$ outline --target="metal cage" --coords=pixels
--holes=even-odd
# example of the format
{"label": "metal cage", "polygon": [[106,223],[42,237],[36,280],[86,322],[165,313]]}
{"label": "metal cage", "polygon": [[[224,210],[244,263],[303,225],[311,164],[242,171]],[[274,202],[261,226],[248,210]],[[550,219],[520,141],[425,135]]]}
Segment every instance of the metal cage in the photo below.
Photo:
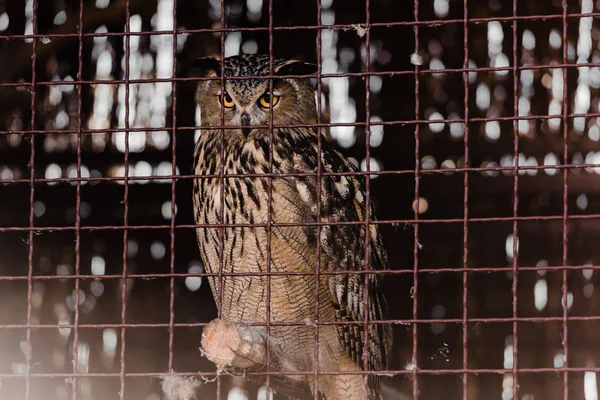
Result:
{"label": "metal cage", "polygon": [[599,293],[595,291],[599,258],[600,174],[600,4],[591,0],[534,1],[514,0],[318,0],[313,2],[260,0],[0,0],[0,295],[0,399],[137,399],[188,398],[172,391],[188,384],[201,399],[265,399],[266,388],[239,377],[219,374],[198,349],[203,326],[218,314],[197,249],[192,214],[192,147],[199,131],[194,92],[199,78],[190,75],[189,60],[209,54],[263,53],[319,63],[317,85],[322,135],[359,166],[375,205],[379,223],[389,255],[391,270],[385,271],[384,288],[390,304],[395,339],[392,363],[385,379],[384,399],[597,399]]}

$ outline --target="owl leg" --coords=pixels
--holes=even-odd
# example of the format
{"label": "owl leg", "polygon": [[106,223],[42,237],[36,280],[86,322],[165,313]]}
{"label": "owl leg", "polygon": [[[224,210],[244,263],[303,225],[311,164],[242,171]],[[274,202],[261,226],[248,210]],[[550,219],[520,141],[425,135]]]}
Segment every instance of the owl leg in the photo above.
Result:
{"label": "owl leg", "polygon": [[[319,378],[319,391],[324,394],[327,400],[365,400],[364,376],[359,374],[345,375],[339,373],[334,375],[324,375]],[[325,370],[340,372],[359,372],[362,370],[344,354],[338,356],[336,361],[327,367],[322,369]]]}

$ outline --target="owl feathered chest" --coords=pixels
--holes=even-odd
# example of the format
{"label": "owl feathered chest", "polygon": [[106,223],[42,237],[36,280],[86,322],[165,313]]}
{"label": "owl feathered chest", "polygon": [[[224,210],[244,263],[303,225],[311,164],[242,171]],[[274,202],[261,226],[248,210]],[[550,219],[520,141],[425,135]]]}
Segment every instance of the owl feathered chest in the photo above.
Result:
{"label": "owl feathered chest", "polygon": [[[253,140],[224,140],[222,153],[220,141],[213,136],[199,139],[195,153],[195,174],[201,176],[194,180],[194,196],[196,221],[208,224],[231,224],[246,223],[251,224],[266,223],[270,203],[272,212],[292,197],[299,196],[294,186],[285,177],[268,179],[265,175],[271,171],[275,174],[289,172],[293,169],[292,160],[295,152],[286,141],[275,141],[271,147],[267,138],[257,138]],[[271,150],[273,155],[270,162],[269,155]],[[221,167],[223,172],[222,178],[220,177]]]}

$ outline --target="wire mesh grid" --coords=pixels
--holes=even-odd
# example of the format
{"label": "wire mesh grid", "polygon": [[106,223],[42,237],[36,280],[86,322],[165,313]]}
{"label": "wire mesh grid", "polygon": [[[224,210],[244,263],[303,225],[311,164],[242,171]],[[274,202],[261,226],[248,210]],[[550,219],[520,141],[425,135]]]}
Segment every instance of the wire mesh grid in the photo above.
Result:
{"label": "wire mesh grid", "polygon": [[[219,375],[198,349],[203,327],[220,314],[220,301],[213,301],[196,243],[195,230],[192,214],[192,146],[202,132],[194,91],[200,79],[189,67],[190,59],[211,54],[261,53],[316,62],[320,68],[313,79],[317,95],[319,140],[334,143],[361,171],[350,174],[366,180],[366,199],[375,201],[376,214],[351,224],[380,226],[391,264],[381,273],[391,313],[390,321],[355,321],[360,324],[389,323],[395,331],[390,369],[360,374],[382,374],[383,398],[568,398],[596,399],[598,296],[594,289],[597,278],[598,161],[600,86],[598,7],[592,0],[535,2],[516,0],[354,1],[280,2],[258,0],[238,1],[114,0],[0,1],[0,50],[5,61],[0,69],[0,203],[0,251],[0,393],[3,398],[132,398],[149,399],[170,398],[159,383],[166,376],[205,378],[188,382],[200,398],[266,398],[274,371],[248,372],[246,376],[266,376],[266,385],[250,383],[238,376]],[[292,174],[273,173],[255,175],[272,181]],[[251,225],[220,223],[209,228],[221,229]],[[269,219],[259,227],[287,226]],[[336,175],[318,169],[305,175]],[[319,228],[330,223],[297,222]],[[317,263],[316,275],[330,275]],[[315,369],[298,374],[327,375]],[[223,178],[223,170],[203,178]],[[267,328],[287,324],[267,320]],[[271,116],[267,129],[278,129]],[[316,320],[317,327],[336,323]],[[279,273],[268,271],[266,281]]]}

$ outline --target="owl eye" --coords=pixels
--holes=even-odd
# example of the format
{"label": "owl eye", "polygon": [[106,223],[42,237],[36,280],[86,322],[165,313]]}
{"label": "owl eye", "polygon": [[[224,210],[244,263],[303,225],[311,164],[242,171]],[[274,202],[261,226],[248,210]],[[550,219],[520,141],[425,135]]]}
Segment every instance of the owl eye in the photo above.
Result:
{"label": "owl eye", "polygon": [[272,97],[268,92],[262,95],[259,100],[259,104],[264,108],[269,108],[271,105],[274,106],[279,102],[280,96],[277,92],[274,92]]}
{"label": "owl eye", "polygon": [[[223,106],[227,108],[231,108],[234,107],[235,104],[233,100],[230,95],[226,92],[223,95]],[[221,92],[220,92],[216,94],[220,99],[221,95]]]}

